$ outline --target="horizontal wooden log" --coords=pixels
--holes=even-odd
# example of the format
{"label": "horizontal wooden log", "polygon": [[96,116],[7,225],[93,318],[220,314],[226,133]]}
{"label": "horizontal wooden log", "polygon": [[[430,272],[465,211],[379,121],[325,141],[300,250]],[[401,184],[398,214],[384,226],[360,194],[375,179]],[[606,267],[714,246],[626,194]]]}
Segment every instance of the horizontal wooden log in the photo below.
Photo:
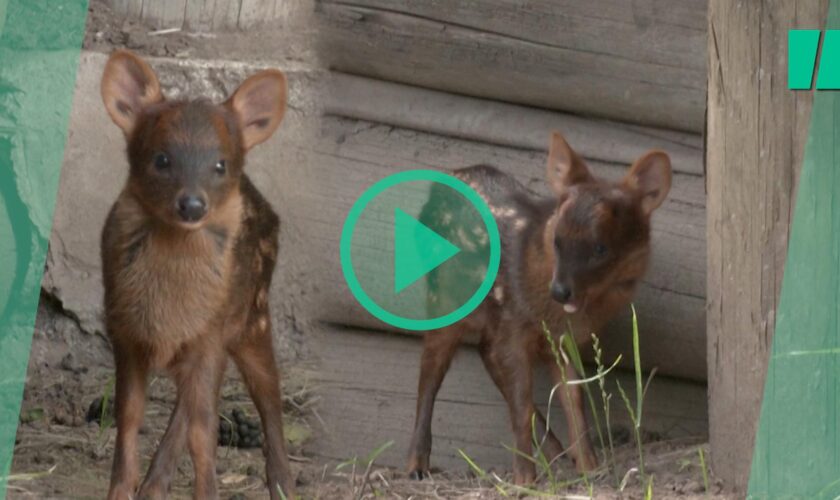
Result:
{"label": "horizontal wooden log", "polygon": [[[320,371],[319,394],[321,401],[318,411],[324,425],[324,433],[314,444],[314,452],[323,457],[342,461],[355,456],[363,457],[385,442],[393,440],[394,444],[377,458],[377,464],[404,468],[413,424],[419,363],[422,344],[419,339],[390,333],[331,328],[316,339],[316,349],[325,368]],[[485,370],[475,349],[463,346],[454,362],[438,395],[433,422],[434,445],[431,459],[433,466],[458,472],[469,469],[457,449],[462,450],[482,467],[509,470],[513,455],[501,445],[512,443],[507,407]],[[659,434],[663,439],[706,438],[706,402],[705,385],[656,376],[651,383],[644,402],[643,430]],[[607,382],[608,391],[614,392],[611,408],[612,429],[630,429],[629,419],[612,379]],[[535,402],[545,412],[551,385],[546,372],[539,370],[536,378]],[[551,427],[566,444],[565,424],[559,404],[555,401],[551,413]],[[632,373],[619,372],[616,377],[634,399]],[[589,425],[595,424],[587,407]],[[592,441],[597,444],[596,434],[593,430]],[[600,402],[595,405],[602,414]]]}
{"label": "horizontal wooden log", "polygon": [[[355,120],[325,116],[322,125],[322,136],[309,165],[316,170],[306,173],[306,178],[318,185],[315,189],[303,188],[295,192],[294,206],[301,240],[311,264],[311,279],[318,284],[315,297],[309,300],[311,317],[341,324],[383,329],[388,327],[371,316],[352,298],[342,276],[337,256],[341,226],[354,201],[369,186],[386,175],[410,168],[435,168],[448,170],[478,163],[490,163],[509,173],[534,190],[547,193],[543,179],[545,152],[507,148]],[[658,367],[662,373],[700,380],[705,380],[705,219],[703,178],[677,173],[669,198],[654,216],[654,261],[635,301],[640,318],[644,348],[643,363],[646,368]],[[602,335],[609,355],[624,353],[626,359],[631,359],[629,318],[625,315]],[[623,175],[626,166],[590,161],[597,174],[611,179]]]}
{"label": "horizontal wooden log", "polygon": [[316,5],[320,28],[321,55],[330,67],[344,72],[427,87],[467,95],[482,97],[628,122],[696,132],[702,132],[705,106],[705,23],[706,1],[690,0],[635,2],[604,0],[585,2],[541,0],[526,3],[504,0],[453,2],[429,0],[414,1],[358,0],[319,0]]}
{"label": "horizontal wooden log", "polygon": [[670,154],[675,171],[696,175],[703,175],[702,139],[699,135],[642,127],[631,127],[620,123],[590,119],[558,112],[450,94],[438,91],[351,75],[332,72],[325,95],[324,113],[471,140],[475,140],[503,146],[541,151],[546,149],[550,131],[559,130],[580,154],[588,158],[610,163],[629,164],[650,149],[659,148]]}

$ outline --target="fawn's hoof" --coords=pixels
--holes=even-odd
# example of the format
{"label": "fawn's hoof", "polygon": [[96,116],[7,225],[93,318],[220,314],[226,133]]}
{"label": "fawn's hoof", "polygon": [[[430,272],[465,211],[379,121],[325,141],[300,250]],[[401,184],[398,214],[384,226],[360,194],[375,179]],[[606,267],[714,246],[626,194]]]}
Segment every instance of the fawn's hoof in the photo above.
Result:
{"label": "fawn's hoof", "polygon": [[418,481],[426,479],[430,477],[429,472],[419,469],[413,469],[408,474],[409,479]]}
{"label": "fawn's hoof", "polygon": [[590,472],[598,468],[598,461],[594,454],[594,453],[589,452],[583,454],[583,455],[574,459],[575,466],[578,473]]}

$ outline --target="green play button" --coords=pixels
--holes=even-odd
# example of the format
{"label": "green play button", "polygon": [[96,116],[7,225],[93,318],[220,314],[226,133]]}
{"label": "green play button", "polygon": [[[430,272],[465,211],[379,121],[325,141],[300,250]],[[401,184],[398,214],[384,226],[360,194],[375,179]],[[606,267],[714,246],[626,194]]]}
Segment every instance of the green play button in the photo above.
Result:
{"label": "green play button", "polygon": [[413,170],[391,175],[374,184],[356,201],[347,217],[342,233],[340,248],[342,270],[350,290],[362,306],[380,320],[400,328],[415,330],[429,330],[443,327],[462,319],[480,304],[492,287],[498,271],[501,248],[497,226],[490,210],[480,196],[466,184],[455,177],[431,170]]}
{"label": "green play button", "polygon": [[395,293],[399,293],[404,289],[418,280],[445,262],[458,253],[460,249],[399,208],[395,212],[394,235],[394,253]]}

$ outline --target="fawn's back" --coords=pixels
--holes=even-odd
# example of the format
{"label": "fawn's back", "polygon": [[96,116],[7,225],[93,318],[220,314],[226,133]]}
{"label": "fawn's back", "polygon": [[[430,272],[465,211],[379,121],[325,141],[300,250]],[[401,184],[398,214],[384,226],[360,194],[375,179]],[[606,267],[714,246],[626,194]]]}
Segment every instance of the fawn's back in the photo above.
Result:
{"label": "fawn's back", "polygon": [[[553,146],[553,155],[563,157],[549,161],[548,179],[555,196],[543,197],[528,189],[511,176],[491,166],[481,165],[455,170],[454,175],[472,187],[490,207],[498,226],[502,245],[501,264],[494,288],[482,305],[469,319],[473,330],[494,331],[501,321],[540,329],[543,320],[552,331],[565,331],[570,320],[579,340],[584,340],[630,302],[636,287],[646,272],[650,253],[650,214],[661,202],[670,187],[670,167],[665,154],[654,152],[638,161],[621,182],[610,182],[595,178],[583,162],[564,142]],[[438,288],[445,291],[446,286],[442,284]],[[444,281],[446,276],[435,276]]]}

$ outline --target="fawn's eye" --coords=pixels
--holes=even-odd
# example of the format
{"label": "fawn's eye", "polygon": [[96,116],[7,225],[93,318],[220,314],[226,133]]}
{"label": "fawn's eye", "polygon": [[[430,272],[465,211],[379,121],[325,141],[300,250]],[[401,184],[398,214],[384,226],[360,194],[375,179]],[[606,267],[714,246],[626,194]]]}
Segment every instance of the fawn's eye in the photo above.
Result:
{"label": "fawn's eye", "polygon": [[596,243],[594,247],[594,251],[595,255],[600,257],[605,255],[607,252],[607,248],[604,244],[600,243]]}
{"label": "fawn's eye", "polygon": [[225,160],[222,159],[217,162],[214,166],[214,171],[218,174],[223,176],[226,172],[226,164]]}
{"label": "fawn's eye", "polygon": [[153,158],[153,163],[156,169],[161,170],[166,170],[170,165],[170,160],[168,156],[164,153],[157,153]]}

